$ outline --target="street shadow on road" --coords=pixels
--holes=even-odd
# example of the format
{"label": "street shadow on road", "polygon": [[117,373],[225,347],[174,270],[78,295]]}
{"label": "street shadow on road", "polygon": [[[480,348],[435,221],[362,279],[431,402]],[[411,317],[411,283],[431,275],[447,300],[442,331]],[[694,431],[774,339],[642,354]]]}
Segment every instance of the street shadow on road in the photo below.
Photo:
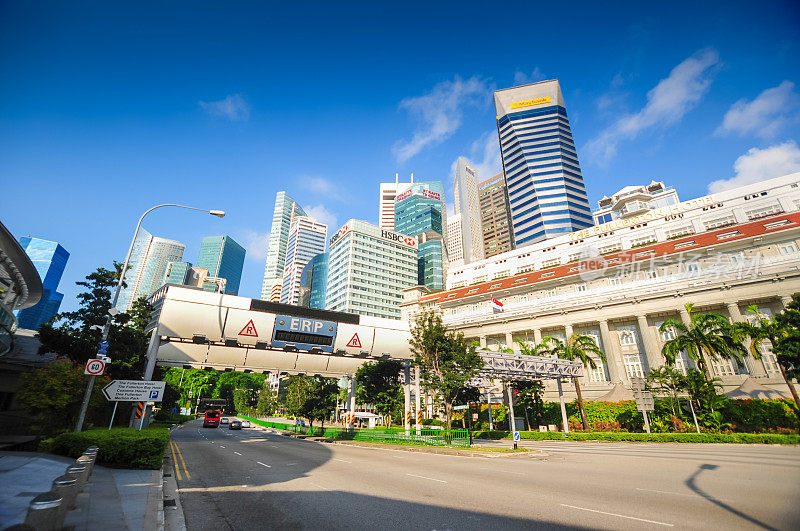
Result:
{"label": "street shadow on road", "polygon": [[701,464],[698,468],[684,483],[694,492],[712,503],[729,512],[749,522],[754,525],[764,529],[775,530],[775,528],[752,517],[716,498],[704,492],[696,483],[698,476],[705,470],[711,471],[716,470],[719,466],[712,464]]}

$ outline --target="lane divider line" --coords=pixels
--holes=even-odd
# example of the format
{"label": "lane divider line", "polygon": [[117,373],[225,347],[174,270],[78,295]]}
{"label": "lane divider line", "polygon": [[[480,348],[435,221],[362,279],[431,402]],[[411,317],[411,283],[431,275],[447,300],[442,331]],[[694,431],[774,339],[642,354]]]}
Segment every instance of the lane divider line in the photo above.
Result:
{"label": "lane divider line", "polygon": [[428,477],[424,476],[407,473],[406,475],[418,478],[425,479],[438,482],[444,483],[448,483],[447,481]]}
{"label": "lane divider line", "polygon": [[674,524],[662,522],[646,519],[624,515],[613,513],[597,510],[581,507],[565,504],[560,504],[561,506],[585,511],[628,519],[638,521],[660,525],[670,527],[674,527]]}
{"label": "lane divider line", "polygon": [[188,468],[186,464],[181,451],[177,443],[174,443],[174,447],[177,452],[179,458],[183,467],[184,475],[185,475],[187,480],[191,477],[188,471]]}
{"label": "lane divider line", "polygon": [[342,462],[352,464],[352,461],[350,461],[338,458],[333,458],[333,460]]}
{"label": "lane divider line", "polygon": [[171,440],[170,443],[170,447],[172,452],[173,458],[174,467],[176,475],[176,479],[178,480],[182,480],[182,478],[179,467],[179,463],[177,459],[174,444]]}
{"label": "lane divider line", "polygon": [[271,465],[270,465],[260,462],[257,461],[257,464],[261,465],[268,468],[271,468]]}
{"label": "lane divider line", "polygon": [[233,453],[237,455],[242,456],[242,454],[238,452],[234,451]]}

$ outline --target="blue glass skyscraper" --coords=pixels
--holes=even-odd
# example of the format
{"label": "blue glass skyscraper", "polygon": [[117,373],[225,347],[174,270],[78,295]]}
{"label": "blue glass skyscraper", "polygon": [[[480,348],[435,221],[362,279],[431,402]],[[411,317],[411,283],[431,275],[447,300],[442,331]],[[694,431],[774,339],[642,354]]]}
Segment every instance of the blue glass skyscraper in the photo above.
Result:
{"label": "blue glass skyscraper", "polygon": [[327,292],[327,288],[329,257],[328,253],[322,253],[313,257],[304,267],[300,280],[300,291],[299,306],[321,309],[325,309],[325,301]]}
{"label": "blue glass skyscraper", "polygon": [[436,181],[415,183],[406,191],[395,198],[395,231],[416,237],[418,241],[418,284],[423,285],[432,291],[444,290],[446,254],[443,238],[446,212],[442,182]]}
{"label": "blue glass skyscraper", "polygon": [[246,250],[229,236],[216,236],[203,238],[196,267],[207,269],[210,277],[226,278],[225,294],[238,295]]}
{"label": "blue glass skyscraper", "polygon": [[30,237],[23,237],[19,239],[21,246],[30,258],[41,278],[44,290],[42,299],[39,303],[32,307],[19,311],[17,315],[19,328],[36,330],[43,324],[47,322],[58,313],[63,297],[57,290],[70,254],[61,245],[56,242]]}
{"label": "blue glass skyscraper", "polygon": [[499,138],[512,222],[514,244],[519,247],[593,226],[593,219],[558,80],[550,80],[494,92]]}

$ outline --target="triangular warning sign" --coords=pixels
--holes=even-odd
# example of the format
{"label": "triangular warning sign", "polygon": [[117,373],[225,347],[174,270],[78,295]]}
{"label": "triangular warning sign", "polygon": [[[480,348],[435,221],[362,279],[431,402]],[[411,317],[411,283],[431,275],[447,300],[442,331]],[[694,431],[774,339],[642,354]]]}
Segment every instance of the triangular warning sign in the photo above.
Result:
{"label": "triangular warning sign", "polygon": [[240,336],[255,337],[259,337],[252,319],[242,328],[238,335]]}
{"label": "triangular warning sign", "polygon": [[346,346],[349,347],[361,348],[362,346],[359,338],[356,332],[351,339],[347,344]]}

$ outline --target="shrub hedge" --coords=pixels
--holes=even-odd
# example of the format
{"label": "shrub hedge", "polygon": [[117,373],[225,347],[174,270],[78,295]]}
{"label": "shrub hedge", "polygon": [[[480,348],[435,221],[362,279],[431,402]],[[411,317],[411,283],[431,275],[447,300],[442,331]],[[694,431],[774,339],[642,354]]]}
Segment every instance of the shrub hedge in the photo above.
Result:
{"label": "shrub hedge", "polygon": [[[520,431],[520,439],[545,440],[570,440],[579,441],[594,440],[640,442],[710,443],[768,444],[800,444],[800,435],[766,434],[738,433],[639,433],[617,432],[572,432],[568,434],[557,432],[546,432]],[[493,439],[510,438],[510,432],[473,432],[473,438]]]}
{"label": "shrub hedge", "polygon": [[161,467],[164,453],[170,437],[168,429],[160,427],[150,427],[140,431],[130,428],[94,429],[81,432],[67,432],[41,442],[39,451],[77,458],[90,446],[94,445],[98,446],[97,464],[114,468],[145,469],[157,469]]}

